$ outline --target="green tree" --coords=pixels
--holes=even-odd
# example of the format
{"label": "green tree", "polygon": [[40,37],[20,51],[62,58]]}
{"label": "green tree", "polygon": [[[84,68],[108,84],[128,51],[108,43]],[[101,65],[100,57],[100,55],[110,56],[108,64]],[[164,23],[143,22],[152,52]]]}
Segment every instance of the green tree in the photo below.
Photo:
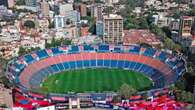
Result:
{"label": "green tree", "polygon": [[54,28],[54,21],[50,21],[49,24],[49,26],[47,27],[51,28],[49,29]]}
{"label": "green tree", "polygon": [[140,46],[143,47],[148,48],[152,48],[152,46],[146,43],[141,43]]}
{"label": "green tree", "polygon": [[176,88],[180,90],[185,90],[186,85],[186,81],[185,78],[182,78],[178,80],[175,84]]}
{"label": "green tree", "polygon": [[142,18],[139,18],[139,23],[138,21],[139,29],[148,29],[149,27],[149,26],[146,19]]}
{"label": "green tree", "polygon": [[46,43],[46,48],[55,47],[63,45],[71,45],[71,42],[73,42],[69,39],[63,39],[65,38],[58,39],[52,38],[51,43]]}
{"label": "green tree", "polygon": [[130,97],[136,93],[136,90],[131,86],[127,84],[123,84],[120,88],[118,92],[119,96],[120,96],[125,99],[129,99]]}
{"label": "green tree", "polygon": [[0,83],[1,83],[5,86],[3,87],[10,88],[13,86],[11,82],[10,84],[9,78],[8,80],[7,77],[3,76],[1,77],[0,78]]}
{"label": "green tree", "polygon": [[26,49],[22,46],[19,47],[18,55],[20,56],[26,54]]}
{"label": "green tree", "polygon": [[35,23],[34,22],[30,20],[26,20],[24,24],[25,27],[30,28],[35,28]]}
{"label": "green tree", "polygon": [[119,95],[115,95],[117,96],[114,96],[112,101],[114,102],[112,103],[117,103],[122,101],[121,97]]}

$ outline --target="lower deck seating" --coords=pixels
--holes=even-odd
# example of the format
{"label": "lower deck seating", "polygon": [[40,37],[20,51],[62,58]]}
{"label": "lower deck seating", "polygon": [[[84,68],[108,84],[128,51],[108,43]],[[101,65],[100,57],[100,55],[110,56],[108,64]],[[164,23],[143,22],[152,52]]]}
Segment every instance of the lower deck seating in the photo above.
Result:
{"label": "lower deck seating", "polygon": [[83,61],[76,61],[60,63],[52,65],[48,67],[44,68],[37,72],[30,78],[29,83],[31,86],[32,87],[39,87],[41,83],[44,79],[46,77],[52,74],[54,74],[67,70],[77,69],[90,68],[100,68],[98,67],[107,68],[124,68],[126,69],[135,71],[140,72],[148,76],[149,78],[150,76],[152,80],[156,81],[157,84],[154,85],[154,88],[161,87],[165,86],[164,85],[164,80],[160,80],[163,79],[163,74],[159,71],[147,65],[139,63],[126,61],[118,60],[85,60]]}
{"label": "lower deck seating", "polygon": [[[175,71],[174,69],[173,71],[167,64],[163,62],[162,59],[165,60],[163,56],[163,52],[159,53],[161,55],[159,55],[152,50],[145,53],[153,53],[149,56],[145,56],[138,54],[136,54],[140,48],[135,47],[137,48],[131,48],[132,53],[118,53],[112,52],[114,53],[102,52],[99,53],[95,52],[91,52],[77,53],[65,54],[54,56],[49,57],[39,61],[33,63],[28,65],[24,70],[19,77],[19,80],[21,84],[28,88],[32,85],[37,86],[39,86],[41,81],[45,78],[41,78],[41,77],[45,77],[51,74],[59,73],[59,72],[67,70],[85,68],[121,68],[135,71],[143,73],[152,79],[156,83],[154,87],[161,87],[167,84],[169,84],[176,80],[180,74],[184,71],[185,71],[183,64],[174,66]],[[77,50],[77,47],[72,47],[72,50]],[[33,81],[37,80],[38,78],[38,80],[35,85]],[[158,56],[157,59],[150,56]],[[37,74],[41,74],[37,76],[36,77]],[[161,60],[158,60],[159,57]],[[161,82],[162,84],[159,83]]]}

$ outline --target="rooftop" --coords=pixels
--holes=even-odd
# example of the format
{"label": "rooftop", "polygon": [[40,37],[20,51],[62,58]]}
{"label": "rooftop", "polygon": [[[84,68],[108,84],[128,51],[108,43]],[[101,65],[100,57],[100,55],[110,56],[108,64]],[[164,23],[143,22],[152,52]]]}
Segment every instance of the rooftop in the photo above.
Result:
{"label": "rooftop", "polygon": [[111,14],[103,16],[104,19],[123,19],[123,17],[119,15],[115,14]]}

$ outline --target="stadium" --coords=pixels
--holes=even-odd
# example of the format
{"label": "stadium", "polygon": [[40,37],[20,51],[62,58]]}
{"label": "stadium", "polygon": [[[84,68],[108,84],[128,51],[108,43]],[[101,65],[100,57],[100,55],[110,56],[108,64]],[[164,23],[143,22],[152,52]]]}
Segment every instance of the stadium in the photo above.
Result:
{"label": "stadium", "polygon": [[51,102],[70,102],[70,98],[75,99],[79,98],[80,103],[81,107],[86,106],[91,106],[96,101],[110,101],[118,88],[124,83],[130,84],[131,85],[140,91],[148,90],[153,91],[161,89],[168,87],[176,81],[186,71],[185,62],[180,56],[173,55],[161,50],[159,50],[152,48],[148,48],[137,46],[128,46],[110,45],[102,44],[100,45],[73,45],[57,47],[36,51],[26,55],[16,58],[9,62],[7,70],[7,76],[11,82],[13,82],[16,86],[16,90],[25,96],[39,100],[48,100]]}

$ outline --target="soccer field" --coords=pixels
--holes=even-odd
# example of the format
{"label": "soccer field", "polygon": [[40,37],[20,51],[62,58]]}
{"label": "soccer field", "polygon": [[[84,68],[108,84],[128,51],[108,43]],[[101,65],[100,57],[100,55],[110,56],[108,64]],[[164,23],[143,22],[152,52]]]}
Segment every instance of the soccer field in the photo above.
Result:
{"label": "soccer field", "polygon": [[43,83],[42,84],[41,90],[43,90],[46,92],[60,93],[75,92],[79,93],[82,92],[96,92],[113,91],[117,91],[120,87],[122,84],[126,83],[138,90],[143,90],[152,86],[152,82],[149,78],[144,75],[137,72],[127,70],[119,69],[95,68],[97,69],[87,69],[73,70],[62,72],[58,74],[52,75],[45,79]]}

